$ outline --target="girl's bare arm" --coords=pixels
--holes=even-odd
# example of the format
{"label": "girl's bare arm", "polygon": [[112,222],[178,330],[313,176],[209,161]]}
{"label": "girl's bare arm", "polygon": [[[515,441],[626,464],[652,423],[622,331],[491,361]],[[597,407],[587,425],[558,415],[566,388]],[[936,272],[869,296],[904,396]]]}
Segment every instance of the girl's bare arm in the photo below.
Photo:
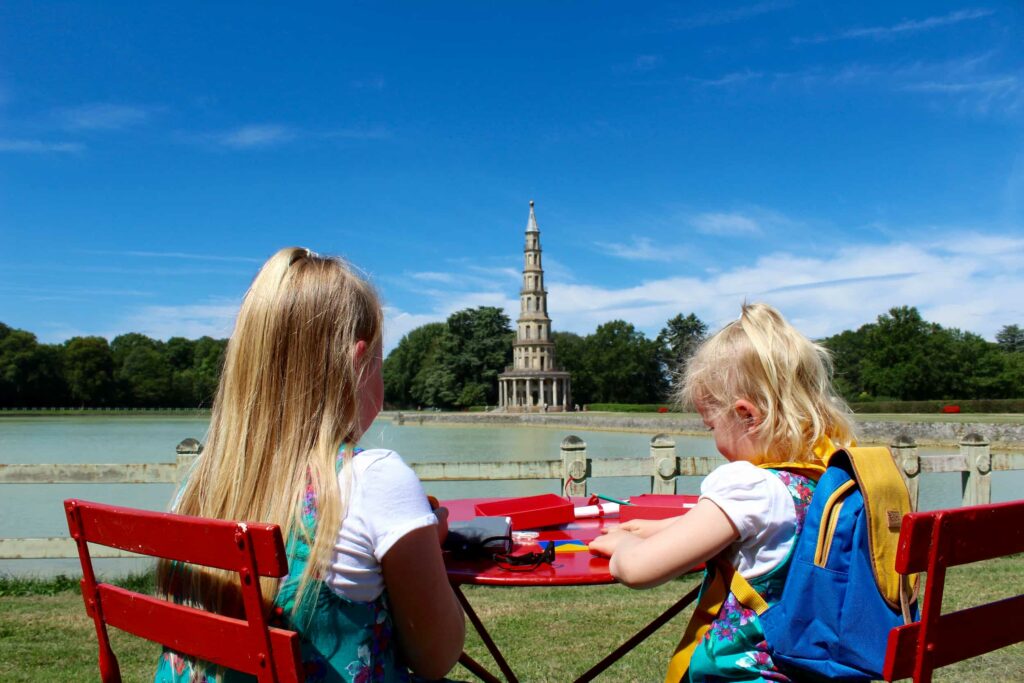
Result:
{"label": "girl's bare arm", "polygon": [[702,499],[691,511],[644,539],[628,531],[616,531],[595,540],[590,547],[598,552],[611,555],[610,570],[617,580],[633,588],[646,588],[659,585],[714,557],[738,538],[738,532],[723,511],[710,500]]}
{"label": "girl's bare arm", "polygon": [[438,532],[432,525],[411,531],[392,546],[382,560],[382,570],[392,609],[398,644],[405,663],[419,676],[431,680],[443,677],[456,663],[462,651],[465,634],[465,625],[462,609],[448,581],[438,541]]}

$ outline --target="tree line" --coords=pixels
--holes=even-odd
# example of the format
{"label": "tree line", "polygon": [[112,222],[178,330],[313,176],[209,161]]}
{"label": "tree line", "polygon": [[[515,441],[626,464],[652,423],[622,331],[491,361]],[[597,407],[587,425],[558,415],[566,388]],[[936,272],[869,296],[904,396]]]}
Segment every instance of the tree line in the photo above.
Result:
{"label": "tree line", "polygon": [[[137,333],[122,334],[108,343],[103,337],[75,337],[61,344],[41,344],[32,333],[0,324],[0,407],[72,406],[95,407],[207,407],[212,402],[227,340],[173,338],[162,342]],[[833,353],[837,388],[848,401],[1001,399],[1024,397],[1024,329],[1015,324],[1003,326],[992,343],[978,335],[924,320],[915,307],[893,307],[873,322],[820,340]],[[513,327],[501,308],[480,307],[456,312],[444,322],[429,323],[407,333],[384,361],[385,404],[397,408],[461,408],[497,404],[497,376],[512,364]],[[693,350],[708,334],[708,326],[693,313],[670,318],[653,340],[624,320],[606,322],[587,335],[559,331],[552,334],[558,366],[571,372],[574,403],[659,403],[668,401],[675,379]]]}
{"label": "tree line", "polygon": [[0,407],[209,407],[215,393],[227,340],[219,340],[204,336],[194,341],[178,336],[162,342],[137,333],[119,335],[109,342],[100,336],[78,336],[59,344],[40,344],[35,335],[0,323]]}

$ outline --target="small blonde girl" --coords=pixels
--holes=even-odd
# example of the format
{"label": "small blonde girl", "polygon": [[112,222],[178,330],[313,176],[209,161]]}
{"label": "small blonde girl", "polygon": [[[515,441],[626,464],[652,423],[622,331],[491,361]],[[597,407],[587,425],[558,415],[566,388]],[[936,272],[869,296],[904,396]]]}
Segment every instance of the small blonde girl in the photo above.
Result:
{"label": "small blonde girl", "polygon": [[[738,571],[770,605],[779,599],[794,546],[821,467],[821,459],[836,448],[851,445],[854,438],[849,410],[832,388],[829,352],[800,334],[773,308],[763,304],[744,304],[740,318],[708,339],[688,362],[678,398],[683,405],[695,407],[714,436],[717,449],[729,461],[704,478],[698,504],[684,516],[662,521],[633,521],[622,524],[590,544],[595,551],[611,556],[611,572],[620,582],[637,589],[659,585],[707,562],[701,602],[670,664],[665,682],[790,680],[771,662],[757,616],[730,593],[725,575]],[[721,594],[718,601],[707,599],[717,591]]]}
{"label": "small blonde girl", "polygon": [[[205,449],[179,494],[174,510],[183,514],[220,519],[270,522],[280,525],[286,541],[290,575],[281,580],[262,579],[268,613],[276,614],[282,626],[299,632],[307,681],[407,681],[410,671],[430,679],[442,677],[454,664],[463,648],[464,616],[446,577],[438,538],[446,533],[444,510],[433,513],[419,480],[396,452],[382,449],[360,451],[354,447],[382,408],[382,310],[374,289],[339,259],[323,257],[303,248],[285,248],[264,263],[245,296],[225,356]],[[166,563],[158,571],[158,589],[171,598],[228,614],[241,613],[236,575]],[[241,682],[255,679],[165,650],[159,662],[154,683]]]}

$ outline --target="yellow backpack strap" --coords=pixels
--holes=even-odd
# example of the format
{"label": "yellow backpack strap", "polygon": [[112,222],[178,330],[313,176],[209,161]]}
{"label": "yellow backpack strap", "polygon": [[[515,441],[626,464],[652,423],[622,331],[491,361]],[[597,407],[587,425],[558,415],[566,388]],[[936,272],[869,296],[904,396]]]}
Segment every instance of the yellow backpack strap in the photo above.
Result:
{"label": "yellow backpack strap", "polygon": [[683,636],[671,657],[665,679],[665,683],[680,683],[688,670],[691,658],[697,646],[718,616],[728,594],[728,588],[723,576],[714,561],[708,561],[710,577],[703,587],[696,607],[688,623]]}
{"label": "yellow backpack strap", "polygon": [[[869,542],[873,573],[881,595],[893,609],[900,610],[900,592],[901,576],[894,570],[902,517],[911,511],[910,497],[905,483],[888,448],[882,447],[852,447],[843,450],[848,456],[861,491],[868,520]],[[911,579],[912,589],[916,588],[917,576]]]}

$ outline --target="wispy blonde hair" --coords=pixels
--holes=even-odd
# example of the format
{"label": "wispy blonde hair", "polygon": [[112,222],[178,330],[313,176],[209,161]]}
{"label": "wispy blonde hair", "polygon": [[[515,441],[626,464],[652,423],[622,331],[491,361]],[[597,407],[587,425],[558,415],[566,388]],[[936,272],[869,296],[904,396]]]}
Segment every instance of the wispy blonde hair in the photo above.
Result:
{"label": "wispy blonde hair", "polygon": [[[347,503],[351,472],[352,443],[360,436],[358,388],[369,363],[356,361],[354,352],[357,341],[364,340],[368,348],[364,362],[381,348],[382,312],[375,290],[340,259],[320,256],[303,248],[286,248],[277,252],[261,267],[244,298],[226,352],[204,451],[180,492],[176,513],[219,519],[278,523],[286,540],[294,534],[311,544],[310,559],[299,581],[297,607],[326,569]],[[178,576],[163,565],[158,581],[162,591],[225,613],[240,611],[235,578],[215,570],[194,570]],[[316,500],[315,532],[301,521],[308,485]],[[277,581],[263,579],[263,597],[270,603],[277,594]],[[336,460],[344,443],[344,483],[339,485]],[[170,582],[180,582],[172,592]]]}
{"label": "wispy blonde hair", "polygon": [[731,410],[738,399],[746,399],[755,405],[762,415],[752,434],[770,461],[794,461],[809,462],[815,460],[814,449],[827,436],[837,447],[850,445],[855,438],[849,409],[832,387],[832,363],[828,350],[810,340],[790,325],[776,309],[767,304],[743,304],[740,318],[726,326],[702,344],[688,362],[677,397],[683,405],[699,409],[703,413],[737,419]]}

